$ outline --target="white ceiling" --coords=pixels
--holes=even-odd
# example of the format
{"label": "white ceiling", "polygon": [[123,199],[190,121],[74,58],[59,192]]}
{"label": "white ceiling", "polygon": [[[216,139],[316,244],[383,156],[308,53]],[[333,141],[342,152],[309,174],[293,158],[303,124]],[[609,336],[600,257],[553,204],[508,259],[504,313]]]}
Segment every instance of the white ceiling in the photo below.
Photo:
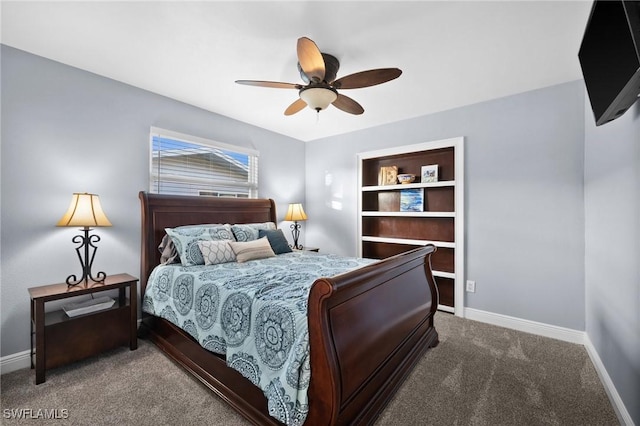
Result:
{"label": "white ceiling", "polygon": [[[2,43],[138,87],[304,141],[339,134],[462,106],[581,78],[577,54],[592,1],[547,1],[388,1],[266,1],[250,2],[232,1],[179,2],[157,1],[131,2],[1,2]],[[378,86],[342,92],[364,106],[364,115],[354,116],[331,107],[318,115],[308,107],[294,116],[284,117],[283,110],[298,97],[295,90],[263,88],[234,84],[237,78],[302,83],[296,67],[296,42],[301,35],[313,39],[322,51],[335,55],[342,64],[337,77],[373,68],[398,67],[404,71],[398,79]]]}

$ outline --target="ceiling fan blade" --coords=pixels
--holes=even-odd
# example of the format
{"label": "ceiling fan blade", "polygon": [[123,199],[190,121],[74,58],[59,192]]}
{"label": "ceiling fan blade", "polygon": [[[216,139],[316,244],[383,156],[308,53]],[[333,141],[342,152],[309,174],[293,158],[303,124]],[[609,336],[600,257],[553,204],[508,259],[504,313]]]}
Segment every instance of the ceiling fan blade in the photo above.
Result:
{"label": "ceiling fan blade", "polygon": [[285,110],[284,115],[288,116],[296,113],[300,111],[306,107],[307,103],[303,100],[300,98],[295,101]]}
{"label": "ceiling fan blade", "polygon": [[266,87],[271,88],[297,89],[298,90],[304,86],[298,84],[278,82],[267,81],[245,80],[236,80],[235,82],[239,84],[254,86]]}
{"label": "ceiling fan blade", "polygon": [[361,115],[364,111],[363,107],[356,101],[342,94],[338,94],[337,98],[332,104],[343,111],[356,115]]}
{"label": "ceiling fan blade", "polygon": [[399,77],[403,72],[397,68],[383,68],[381,69],[374,69],[351,74],[343,77],[333,82],[332,85],[337,89],[352,89],[368,87],[384,83]]}
{"label": "ceiling fan blade", "polygon": [[319,81],[323,81],[325,76],[325,63],[322,54],[316,44],[310,39],[306,37],[302,37],[298,39],[297,48],[298,61],[304,73],[311,79],[316,79]]}

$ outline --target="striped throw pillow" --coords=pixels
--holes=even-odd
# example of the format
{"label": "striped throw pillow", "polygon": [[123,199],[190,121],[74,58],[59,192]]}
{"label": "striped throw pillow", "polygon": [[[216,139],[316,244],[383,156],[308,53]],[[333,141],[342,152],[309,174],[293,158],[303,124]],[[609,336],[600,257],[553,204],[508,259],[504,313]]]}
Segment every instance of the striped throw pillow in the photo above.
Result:
{"label": "striped throw pillow", "polygon": [[263,237],[252,241],[244,242],[230,242],[231,247],[236,256],[237,262],[241,263],[250,260],[274,257],[275,255],[267,238]]}

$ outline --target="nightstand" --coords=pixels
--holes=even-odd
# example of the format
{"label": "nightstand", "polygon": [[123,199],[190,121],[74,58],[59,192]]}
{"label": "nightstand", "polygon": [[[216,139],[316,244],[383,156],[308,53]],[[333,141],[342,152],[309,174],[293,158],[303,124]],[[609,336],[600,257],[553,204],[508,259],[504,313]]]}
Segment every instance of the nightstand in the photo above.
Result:
{"label": "nightstand", "polygon": [[308,247],[304,246],[300,249],[292,249],[295,251],[306,251],[315,252],[319,252],[319,248],[317,247]]}
{"label": "nightstand", "polygon": [[[129,344],[130,350],[137,350],[137,278],[127,274],[110,275],[101,283],[91,281],[71,287],[64,283],[29,288],[31,303],[31,367],[36,369],[36,384],[44,383],[46,370],[80,360],[120,346]],[[62,309],[45,313],[45,302],[59,300],[116,289],[120,292],[118,298],[113,306],[106,309],[70,317]],[[34,351],[34,338],[35,340],[35,366],[33,362]],[[129,297],[125,294],[128,287]]]}

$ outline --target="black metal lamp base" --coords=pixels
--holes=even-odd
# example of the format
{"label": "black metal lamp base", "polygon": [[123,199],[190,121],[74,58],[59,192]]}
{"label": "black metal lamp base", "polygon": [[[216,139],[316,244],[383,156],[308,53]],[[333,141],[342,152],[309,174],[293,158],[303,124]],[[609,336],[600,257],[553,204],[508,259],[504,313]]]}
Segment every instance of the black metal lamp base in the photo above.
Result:
{"label": "black metal lamp base", "polygon": [[[77,254],[81,264],[82,270],[82,276],[78,279],[75,274],[73,274],[67,277],[66,282],[69,287],[76,286],[84,282],[84,283],[88,284],[89,280],[98,283],[103,283],[106,277],[106,272],[98,272],[95,278],[93,275],[91,269],[95,256],[97,248],[93,243],[97,243],[101,238],[97,235],[89,235],[90,227],[84,227],[83,229],[84,235],[76,235],[71,241],[79,245],[76,249]],[[81,251],[84,247],[84,258],[81,256]],[[91,257],[89,254],[90,246],[92,249]]]}
{"label": "black metal lamp base", "polygon": [[294,243],[292,247],[293,249],[298,250],[302,250],[303,246],[298,244],[298,241],[300,233],[300,229],[301,225],[296,221],[294,221],[294,222],[290,227],[292,230],[292,235]]}

